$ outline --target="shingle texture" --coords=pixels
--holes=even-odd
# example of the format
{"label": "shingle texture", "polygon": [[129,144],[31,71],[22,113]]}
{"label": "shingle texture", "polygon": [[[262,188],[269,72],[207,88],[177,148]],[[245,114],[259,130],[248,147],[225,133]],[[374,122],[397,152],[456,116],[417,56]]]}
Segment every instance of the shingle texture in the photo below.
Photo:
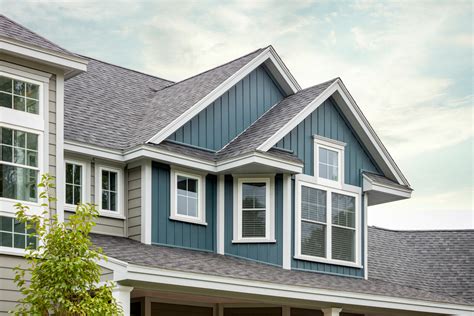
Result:
{"label": "shingle texture", "polygon": [[25,27],[11,20],[5,16],[0,14],[0,36],[10,38],[22,42],[64,54],[69,55],[75,56],[76,55],[64,49],[48,40]]}
{"label": "shingle texture", "polygon": [[70,79],[65,82],[65,139],[82,142],[114,149],[126,149],[129,145],[131,136],[142,123],[150,101],[157,91],[173,83],[172,82],[159,78],[130,70],[89,58],[88,71]]}
{"label": "shingle texture", "polygon": [[404,189],[407,190],[412,190],[409,186],[401,185],[389,179],[382,175],[377,174],[370,172],[364,171],[363,174],[367,176],[370,180],[377,184],[385,185],[387,186]]}
{"label": "shingle texture", "polygon": [[223,159],[241,154],[250,151],[256,150],[264,142],[278,131],[331,85],[336,79],[328,81],[300,91],[284,99],[270,109],[242,133],[219,152],[218,155],[219,159]]}
{"label": "shingle texture", "polygon": [[220,276],[281,284],[381,295],[404,298],[412,298],[422,300],[470,305],[474,303],[472,296],[473,281],[472,277],[473,247],[474,231],[458,232],[399,232],[369,227],[369,279],[329,275],[320,273],[290,270],[242,259],[205,252],[153,245],[145,245],[127,238],[98,235],[92,235],[93,242],[98,246],[102,247],[106,255],[133,264],[150,267]]}
{"label": "shingle texture", "polygon": [[88,65],[88,71],[65,82],[65,120],[66,126],[65,139],[121,150],[127,149],[144,143],[190,108],[263,51],[260,49],[249,54],[180,82],[176,83],[91,59]]}

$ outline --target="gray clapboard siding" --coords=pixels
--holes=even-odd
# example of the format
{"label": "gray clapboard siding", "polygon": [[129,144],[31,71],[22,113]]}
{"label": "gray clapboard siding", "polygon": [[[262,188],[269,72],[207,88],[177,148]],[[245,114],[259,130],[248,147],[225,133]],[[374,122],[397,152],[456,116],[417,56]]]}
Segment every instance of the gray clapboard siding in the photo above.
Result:
{"label": "gray clapboard siding", "polygon": [[268,263],[280,266],[282,265],[283,247],[283,179],[281,174],[275,175],[275,235],[276,243],[240,243],[234,244],[232,243],[233,235],[233,231],[234,193],[234,181],[232,176],[228,175],[225,176],[224,193],[225,223],[225,254],[251,259],[257,261]]}
{"label": "gray clapboard siding", "polygon": [[127,188],[128,194],[127,193],[128,215],[128,234],[129,238],[139,241],[141,240],[141,167],[136,167],[128,170]]}
{"label": "gray clapboard siding", "polygon": [[0,255],[0,315],[8,315],[8,311],[12,310],[16,306],[17,302],[21,297],[21,294],[18,290],[14,281],[15,273],[13,269],[18,266],[26,267],[26,262],[23,258],[18,256]]}
{"label": "gray clapboard siding", "polygon": [[180,142],[196,146],[213,150],[220,149],[254,122],[266,111],[273,105],[280,101],[283,97],[281,91],[264,66],[260,66],[231,88],[215,101],[170,136],[169,139]]}

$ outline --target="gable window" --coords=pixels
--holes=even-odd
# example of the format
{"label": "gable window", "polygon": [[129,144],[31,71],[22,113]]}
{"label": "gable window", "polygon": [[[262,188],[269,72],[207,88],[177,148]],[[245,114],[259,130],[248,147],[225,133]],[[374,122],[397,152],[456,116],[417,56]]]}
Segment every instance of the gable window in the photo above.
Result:
{"label": "gable window", "polygon": [[172,169],[171,172],[171,206],[170,219],[194,223],[197,224],[205,224],[204,191],[204,183],[202,175],[194,174]]}
{"label": "gable window", "polygon": [[96,180],[96,203],[99,207],[99,213],[103,216],[118,217],[123,218],[123,173],[122,169],[107,166],[97,165],[95,174]]}
{"label": "gable window", "polygon": [[322,186],[314,183],[298,180],[296,190],[296,259],[353,266],[360,266],[358,253],[359,243],[358,237],[359,233],[358,212],[359,195],[358,193]]}
{"label": "gable window", "polygon": [[18,221],[12,217],[0,216],[0,247],[4,247],[21,249],[25,249],[28,247],[32,248],[36,248],[37,244],[37,238],[29,235],[34,232],[34,229],[27,229],[26,225]]}
{"label": "gable window", "polygon": [[234,242],[274,242],[274,217],[272,193],[273,187],[273,178],[241,178],[237,177],[236,212],[236,236],[234,236]]}
{"label": "gable window", "polygon": [[314,135],[314,148],[315,152],[314,155],[315,159],[314,164],[314,170],[318,183],[325,185],[341,188],[343,183],[344,150],[345,144],[341,142],[316,135]]}
{"label": "gable window", "polygon": [[21,111],[35,114],[39,113],[40,86],[36,84],[0,75],[0,106]]}
{"label": "gable window", "polygon": [[66,176],[65,179],[65,194],[66,192],[65,203],[72,206],[74,206],[84,202],[85,182],[85,165],[81,163],[77,162],[70,161],[66,161],[65,168],[65,172]]}
{"label": "gable window", "polygon": [[37,192],[36,187],[39,169],[38,166],[38,135],[24,131],[4,127],[0,127],[0,197],[5,198],[33,202],[37,202]]}

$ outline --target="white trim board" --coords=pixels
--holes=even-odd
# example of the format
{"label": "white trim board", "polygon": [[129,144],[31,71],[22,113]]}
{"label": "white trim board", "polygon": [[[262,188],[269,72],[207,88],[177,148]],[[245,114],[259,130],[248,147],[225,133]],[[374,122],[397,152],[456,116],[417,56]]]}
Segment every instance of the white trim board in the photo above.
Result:
{"label": "white trim board", "polygon": [[329,98],[333,96],[339,107],[361,140],[384,173],[388,178],[392,178],[402,185],[409,185],[407,180],[393,160],[377,135],[368,122],[340,79],[337,79],[322,93],[317,97],[298,114],[273,135],[260,145],[257,149],[265,152],[272,148],[276,143],[286,135]]}
{"label": "white trim board", "polygon": [[159,131],[146,142],[151,143],[159,144],[187,122],[213,102],[224,93],[263,63],[265,63],[274,77],[278,77],[283,78],[279,82],[287,95],[295,93],[301,89],[294,78],[280,59],[273,47],[270,46],[265,49],[256,57],[241,68],[222,83],[203,98],[183,113],[164,128]]}
{"label": "white trim board", "polygon": [[115,259],[111,258],[106,262],[102,262],[103,266],[114,270],[114,282],[126,281],[133,285],[133,281],[172,285],[200,289],[255,295],[262,295],[266,297],[324,302],[333,304],[354,305],[365,307],[371,307],[445,314],[461,314],[474,311],[474,307],[465,305],[433,302],[409,298],[399,298],[391,296],[321,289],[312,287],[289,285],[219,276],[189,272],[184,272],[148,267],[125,263]]}

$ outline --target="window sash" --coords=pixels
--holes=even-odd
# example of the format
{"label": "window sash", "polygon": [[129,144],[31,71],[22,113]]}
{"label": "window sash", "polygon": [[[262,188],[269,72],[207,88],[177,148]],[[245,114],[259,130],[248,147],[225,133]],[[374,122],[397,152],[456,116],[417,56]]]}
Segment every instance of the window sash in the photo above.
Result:
{"label": "window sash", "polygon": [[[200,202],[200,190],[199,188],[201,184],[199,178],[184,174],[176,172],[175,177],[175,191],[176,189],[175,198],[176,201],[175,206],[175,212],[177,216],[187,217],[198,220],[200,219]],[[189,180],[195,180],[195,192],[190,190]],[[179,188],[180,181],[178,181],[181,177],[181,181],[185,181],[186,185],[186,189]],[[180,208],[184,206],[180,202],[185,202],[185,208]],[[194,208],[190,206],[194,205]]]}
{"label": "window sash", "polygon": [[0,127],[0,164],[4,164],[38,170],[39,168],[39,154],[38,150],[39,146],[39,135],[32,133],[20,130],[4,127]]}
{"label": "window sash", "polygon": [[17,221],[14,217],[0,216],[0,247],[4,247],[20,249],[25,249],[31,244],[35,249],[38,243],[38,238],[30,236],[31,230],[27,229],[25,225]]}
{"label": "window sash", "polygon": [[[299,235],[298,237],[299,249],[298,253],[303,256],[312,257],[316,259],[328,260],[328,262],[358,264],[358,237],[358,230],[358,218],[359,200],[358,196],[353,193],[341,191],[337,189],[328,188],[317,185],[299,181],[299,198],[298,202],[299,220]],[[303,206],[304,202],[302,194],[305,187],[321,190],[326,192],[326,215],[325,222],[316,219],[304,218],[303,213]],[[334,203],[335,195],[343,196],[354,199],[353,203],[352,220],[350,221],[353,227],[341,225],[339,222],[334,223],[334,219],[333,215],[336,209],[348,212],[347,208],[336,208],[341,204]],[[318,243],[325,245],[326,251],[324,252],[318,248],[319,253],[315,250],[317,247],[313,249],[313,253],[310,252],[306,240],[309,236],[304,236],[304,227],[310,225],[318,225],[326,228],[323,239]],[[340,240],[340,236],[345,234],[347,236],[353,236],[348,240]],[[310,191],[313,195],[317,191]]]}
{"label": "window sash", "polygon": [[[118,181],[118,172],[104,169],[101,169],[101,209],[105,211],[118,212],[118,199],[119,199],[117,191],[118,185],[119,185]],[[115,190],[111,190],[111,181],[113,175],[115,178]],[[107,179],[107,182],[104,183],[104,175]],[[105,183],[105,188],[103,187]]]}
{"label": "window sash", "polygon": [[39,114],[40,102],[40,95],[41,87],[40,85],[2,75],[0,75],[0,107],[4,107],[34,114]]}
{"label": "window sash", "polygon": [[[66,162],[66,174],[65,189],[66,187],[65,196],[65,203],[71,205],[76,205],[81,203],[83,196],[83,166],[79,164],[74,163]],[[72,168],[71,175],[71,179],[68,179],[69,175],[68,174],[68,167]],[[76,175],[78,178],[78,183],[75,181],[77,180]]]}

